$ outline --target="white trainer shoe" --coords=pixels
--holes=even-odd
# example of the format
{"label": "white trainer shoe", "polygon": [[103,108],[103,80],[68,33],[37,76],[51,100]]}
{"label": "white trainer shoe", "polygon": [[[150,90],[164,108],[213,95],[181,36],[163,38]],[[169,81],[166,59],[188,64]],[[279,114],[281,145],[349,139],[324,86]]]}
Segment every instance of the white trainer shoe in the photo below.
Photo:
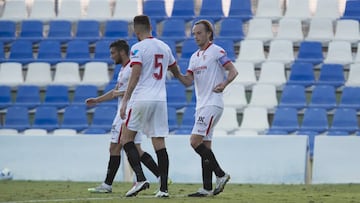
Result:
{"label": "white trainer shoe", "polygon": [[112,191],[112,186],[110,185],[108,185],[104,183],[100,184],[98,187],[92,188],[88,188],[88,191],[92,193],[111,193]]}
{"label": "white trainer shoe", "polygon": [[169,193],[167,192],[158,191],[155,196],[155,197],[162,198],[168,198],[169,197]]}
{"label": "white trainer shoe", "polygon": [[214,193],[210,190],[207,190],[203,188],[199,188],[199,190],[198,191],[194,193],[188,194],[188,197],[206,197],[214,195],[212,194]]}
{"label": "white trainer shoe", "polygon": [[216,195],[222,192],[223,191],[226,184],[230,179],[230,175],[228,174],[226,174],[222,177],[216,177],[216,186],[213,192],[214,195]]}
{"label": "white trainer shoe", "polygon": [[148,189],[150,186],[149,182],[146,180],[144,181],[138,182],[137,181],[134,185],[126,194],[126,197],[129,197],[136,196],[140,191]]}

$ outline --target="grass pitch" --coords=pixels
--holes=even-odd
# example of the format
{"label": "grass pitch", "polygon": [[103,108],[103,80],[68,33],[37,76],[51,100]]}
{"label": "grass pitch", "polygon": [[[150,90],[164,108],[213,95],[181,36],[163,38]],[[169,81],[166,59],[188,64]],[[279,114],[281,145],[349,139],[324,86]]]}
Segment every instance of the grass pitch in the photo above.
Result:
{"label": "grass pitch", "polygon": [[153,193],[159,185],[152,183],[150,189],[140,192],[137,197],[125,198],[124,196],[127,190],[131,187],[131,183],[114,183],[113,188],[113,193],[107,194],[95,194],[87,192],[87,188],[96,186],[100,183],[90,182],[52,181],[0,181],[0,203],[31,203],[42,202],[91,203],[101,203],[130,202],[134,203],[161,202],[173,202],[177,203],[190,202],[205,202],[209,203],[228,202],[245,202],[254,203],[258,202],[275,203],[305,202],[310,203],[326,202],[343,203],[348,202],[355,203],[360,202],[360,184],[330,185],[263,185],[241,184],[230,184],[226,185],[224,192],[214,197],[198,198],[189,198],[186,194],[194,192],[202,185],[198,184],[173,184],[169,186],[170,198],[162,199],[155,198]]}

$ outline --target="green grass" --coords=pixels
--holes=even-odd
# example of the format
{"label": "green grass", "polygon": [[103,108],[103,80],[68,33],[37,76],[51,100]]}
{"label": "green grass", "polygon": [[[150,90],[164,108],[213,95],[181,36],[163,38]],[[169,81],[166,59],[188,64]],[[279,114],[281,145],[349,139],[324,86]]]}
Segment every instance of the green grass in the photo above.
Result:
{"label": "green grass", "polygon": [[169,186],[170,198],[166,199],[157,199],[152,196],[158,184],[152,183],[150,189],[139,193],[137,197],[125,198],[124,195],[131,186],[131,183],[115,183],[113,187],[113,193],[107,194],[92,194],[87,191],[88,187],[96,186],[99,183],[90,182],[52,181],[0,181],[0,202],[16,202],[20,203],[31,202],[53,202],[100,203],[131,202],[135,203],[150,202],[174,202],[178,203],[189,202],[205,202],[209,203],[222,202],[260,202],[273,203],[306,202],[310,203],[327,202],[341,203],[346,202],[352,202],[350,203],[360,202],[360,184],[330,185],[263,185],[241,184],[228,184],[223,192],[217,196],[204,198],[192,198],[186,197],[187,194],[195,191],[201,186],[198,184],[173,184]]}

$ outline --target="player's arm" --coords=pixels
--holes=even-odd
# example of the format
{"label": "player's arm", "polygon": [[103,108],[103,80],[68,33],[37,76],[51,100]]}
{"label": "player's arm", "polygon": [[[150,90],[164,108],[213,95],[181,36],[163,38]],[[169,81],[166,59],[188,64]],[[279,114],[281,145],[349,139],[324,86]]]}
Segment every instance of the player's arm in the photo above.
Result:
{"label": "player's arm", "polygon": [[225,81],[217,85],[213,90],[213,91],[218,93],[223,91],[226,87],[229,84],[233,81],[238,74],[238,73],[233,63],[229,62],[230,63],[226,63],[223,67],[228,71],[228,73],[227,77]]}
{"label": "player's arm", "polygon": [[85,100],[86,105],[90,106],[97,105],[95,104],[99,103],[110,100],[114,98],[113,95],[113,91],[115,90],[111,90],[102,95],[94,98],[89,98]]}
{"label": "player's arm", "polygon": [[122,104],[120,110],[120,117],[123,119],[127,118],[126,117],[126,112],[127,104],[138,82],[140,77],[141,71],[141,64],[138,64],[136,63],[132,65],[132,72],[130,76],[127,89],[124,94],[122,101]]}
{"label": "player's arm", "polygon": [[176,64],[169,66],[169,70],[171,71],[175,78],[179,79],[179,81],[181,81],[185,86],[189,86],[192,85],[193,79],[193,75],[191,73],[187,72],[186,75],[184,75],[181,73],[177,64]]}

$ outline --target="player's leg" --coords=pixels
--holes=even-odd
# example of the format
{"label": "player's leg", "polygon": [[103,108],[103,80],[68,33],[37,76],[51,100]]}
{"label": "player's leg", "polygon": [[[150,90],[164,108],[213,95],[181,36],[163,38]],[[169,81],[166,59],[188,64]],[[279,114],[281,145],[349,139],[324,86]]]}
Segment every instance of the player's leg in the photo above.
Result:
{"label": "player's leg", "polygon": [[167,197],[169,196],[168,191],[168,179],[169,161],[168,154],[166,149],[164,137],[154,137],[153,136],[152,141],[157,157],[160,176],[160,189],[158,193],[157,192],[156,197]]}
{"label": "player's leg", "polygon": [[136,143],[136,146],[140,156],[140,161],[158,178],[159,176],[159,171],[157,163],[154,160],[150,154],[142,150],[140,143]]}

